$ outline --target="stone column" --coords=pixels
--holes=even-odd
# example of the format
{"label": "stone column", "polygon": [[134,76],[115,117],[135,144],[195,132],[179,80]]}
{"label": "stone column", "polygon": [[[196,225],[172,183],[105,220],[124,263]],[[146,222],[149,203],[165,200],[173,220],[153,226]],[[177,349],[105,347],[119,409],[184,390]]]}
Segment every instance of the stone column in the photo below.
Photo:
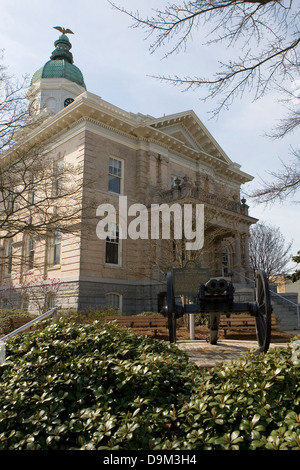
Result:
{"label": "stone column", "polygon": [[243,276],[238,276],[235,272],[234,274],[234,278],[238,281],[236,282],[243,283],[244,281],[244,277],[245,273],[243,268],[242,265],[241,242],[241,237],[240,233],[236,233],[234,237],[234,242],[235,250],[233,267],[234,271],[236,271],[242,275]]}
{"label": "stone column", "polygon": [[249,249],[249,236],[250,235],[246,234],[243,236],[244,248],[244,262],[245,276],[249,278],[251,278],[252,272],[250,264]]}
{"label": "stone column", "polygon": [[199,193],[201,189],[201,173],[198,169],[196,172],[196,178],[195,182],[196,188],[198,192]]}
{"label": "stone column", "polygon": [[142,150],[138,150],[137,153],[137,180],[136,197],[138,202],[141,203],[145,203],[146,197],[146,192],[148,184],[148,167],[146,155],[146,152]]}
{"label": "stone column", "polygon": [[157,175],[158,171],[157,166],[157,156],[153,153],[149,152],[148,154],[149,168],[148,166],[149,176],[149,182],[150,186],[156,186],[158,181]]}
{"label": "stone column", "polygon": [[211,277],[218,276],[222,276],[222,243],[220,239],[219,239],[214,241],[214,242],[211,246],[211,256],[209,260],[210,275]]}
{"label": "stone column", "polygon": [[169,160],[168,158],[164,156],[160,156],[160,178],[160,183],[161,189],[167,190],[170,189],[170,182],[168,178],[168,166]]}

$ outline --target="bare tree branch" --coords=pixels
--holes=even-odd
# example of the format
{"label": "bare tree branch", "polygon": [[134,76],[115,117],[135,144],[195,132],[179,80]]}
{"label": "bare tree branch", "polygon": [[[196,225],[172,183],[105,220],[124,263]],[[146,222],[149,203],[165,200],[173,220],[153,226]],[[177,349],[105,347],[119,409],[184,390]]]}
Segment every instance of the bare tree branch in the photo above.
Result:
{"label": "bare tree branch", "polygon": [[0,164],[0,239],[14,238],[17,234],[27,231],[38,234],[44,234],[48,231],[53,230],[59,225],[61,230],[65,232],[74,230],[82,210],[81,203],[82,186],[81,169],[65,163],[62,168],[60,178],[62,179],[59,191],[55,190],[54,186],[57,175],[55,175],[55,162],[51,153],[47,153],[39,147],[33,147],[29,150],[17,150],[12,154],[6,154],[6,158],[2,157]]}
{"label": "bare tree branch", "polygon": [[[83,206],[83,193],[97,179],[97,175],[88,176],[84,174],[82,164],[73,164],[66,158],[59,159],[55,152],[51,151],[51,142],[35,143],[31,145],[28,136],[41,122],[40,118],[34,120],[29,118],[26,81],[19,85],[13,78],[8,76],[4,66],[0,65],[0,249],[11,240],[18,245],[24,237],[34,236],[35,240],[45,240],[56,232],[68,234],[78,234],[84,223],[89,221],[94,219],[97,204],[90,192],[85,198],[85,206]],[[22,251],[16,247],[14,251],[14,264],[16,264],[15,258],[22,258]],[[2,262],[8,255],[7,250],[2,250]],[[85,234],[90,226],[86,223]],[[6,244],[1,243],[7,240]]]}
{"label": "bare tree branch", "polygon": [[[132,19],[134,28],[141,27],[146,33],[146,38],[155,38],[149,47],[152,53],[168,45],[165,57],[186,48],[193,34],[196,30],[202,43],[201,47],[217,44],[223,45],[222,52],[227,59],[219,63],[211,77],[200,76],[158,75],[153,78],[181,87],[185,90],[207,90],[200,99],[205,100],[218,99],[215,108],[211,111],[213,116],[217,116],[223,109],[228,109],[235,99],[243,96],[246,91],[252,94],[255,101],[272,89],[284,91],[289,113],[274,131],[273,136],[279,138],[295,130],[300,124],[299,105],[300,101],[299,90],[295,92],[291,87],[298,81],[300,61],[299,55],[300,35],[300,4],[294,0],[212,0],[184,1],[178,2],[168,3],[161,9],[155,9],[152,16],[142,17],[139,12],[133,13],[111,2],[113,7],[126,14]],[[298,187],[299,174],[292,169],[293,176],[286,165],[282,177],[279,173],[274,175],[278,180],[269,191],[272,200],[278,197],[283,198],[294,193]],[[265,193],[255,193],[259,197]],[[282,185],[287,183],[286,190]]]}
{"label": "bare tree branch", "polygon": [[251,266],[254,274],[257,269],[263,269],[269,277],[273,275],[282,274],[286,273],[286,267],[291,258],[290,249],[291,251],[292,242],[286,243],[285,239],[278,228],[268,225],[263,222],[260,222],[251,227],[250,232],[249,253]]}
{"label": "bare tree branch", "polygon": [[255,191],[249,196],[255,198],[261,202],[266,203],[271,203],[275,201],[282,201],[291,196],[294,196],[300,187],[300,150],[292,150],[293,160],[287,163],[282,161],[282,168],[275,172],[268,172],[272,177],[272,182],[262,181],[261,188]]}
{"label": "bare tree branch", "polygon": [[1,152],[11,147],[15,142],[16,133],[26,124],[28,116],[28,105],[26,102],[26,95],[28,84],[28,78],[26,77],[20,82],[9,76],[4,65],[0,63],[0,150]]}

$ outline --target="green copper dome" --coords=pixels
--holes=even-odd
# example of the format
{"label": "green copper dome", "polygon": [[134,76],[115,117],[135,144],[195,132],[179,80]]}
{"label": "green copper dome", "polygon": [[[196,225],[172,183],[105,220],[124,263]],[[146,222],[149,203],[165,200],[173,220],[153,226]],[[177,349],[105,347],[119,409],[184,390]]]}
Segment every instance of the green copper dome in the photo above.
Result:
{"label": "green copper dome", "polygon": [[68,38],[64,33],[59,38],[54,44],[56,49],[53,51],[49,61],[34,74],[31,83],[32,84],[43,78],[64,78],[71,81],[76,83],[86,89],[86,87],[82,73],[78,67],[73,64],[73,58],[72,54],[70,50],[72,46]]}

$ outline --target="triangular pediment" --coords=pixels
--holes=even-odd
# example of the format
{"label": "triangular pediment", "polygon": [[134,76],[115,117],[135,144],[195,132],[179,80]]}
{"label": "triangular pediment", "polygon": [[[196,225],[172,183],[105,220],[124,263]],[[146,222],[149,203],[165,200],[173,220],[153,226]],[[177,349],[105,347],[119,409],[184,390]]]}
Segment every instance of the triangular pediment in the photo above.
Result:
{"label": "triangular pediment", "polygon": [[197,142],[190,134],[184,126],[184,125],[180,123],[173,125],[160,128],[163,132],[173,137],[194,150],[199,151],[203,150]]}
{"label": "triangular pediment", "polygon": [[170,115],[155,119],[147,123],[149,125],[154,128],[175,138],[191,149],[205,153],[222,161],[228,163],[233,163],[212,136],[208,130],[193,111],[187,111],[187,112]]}

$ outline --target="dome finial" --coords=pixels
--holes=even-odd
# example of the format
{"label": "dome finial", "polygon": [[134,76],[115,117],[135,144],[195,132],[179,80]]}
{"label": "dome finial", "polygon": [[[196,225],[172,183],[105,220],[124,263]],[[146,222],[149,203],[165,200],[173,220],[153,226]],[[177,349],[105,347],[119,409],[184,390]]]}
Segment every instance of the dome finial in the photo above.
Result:
{"label": "dome finial", "polygon": [[71,64],[73,64],[73,58],[72,54],[70,51],[71,47],[72,49],[72,45],[69,40],[69,38],[64,34],[66,33],[70,34],[74,34],[70,29],[66,29],[59,26],[53,28],[56,29],[63,33],[61,35],[59,38],[54,44],[56,48],[52,53],[51,57],[49,58],[52,60],[64,60],[70,63]]}
{"label": "dome finial", "polygon": [[57,26],[52,28],[56,29],[62,33],[63,35],[68,34],[74,34],[70,29],[66,29],[60,26]]}
{"label": "dome finial", "polygon": [[74,34],[71,30],[60,26],[53,27],[62,33],[54,43],[55,49],[50,56],[50,60],[45,63],[45,65],[35,72],[32,78],[31,85],[37,82],[41,79],[48,79],[55,78],[53,79],[63,78],[75,83],[86,89],[83,76],[79,68],[74,65],[73,60],[73,56],[71,52],[72,46],[71,42],[66,34]]}

